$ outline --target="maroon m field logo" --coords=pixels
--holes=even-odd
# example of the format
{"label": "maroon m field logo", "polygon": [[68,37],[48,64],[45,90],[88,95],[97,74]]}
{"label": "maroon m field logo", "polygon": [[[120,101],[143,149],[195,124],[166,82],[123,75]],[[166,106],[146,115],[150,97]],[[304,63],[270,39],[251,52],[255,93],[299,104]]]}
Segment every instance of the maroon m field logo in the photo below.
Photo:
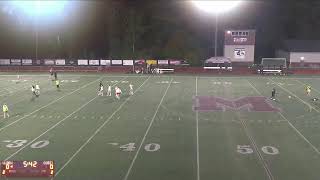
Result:
{"label": "maroon m field logo", "polygon": [[239,110],[237,111],[244,110],[250,112],[277,112],[281,111],[278,108],[274,107],[268,102],[268,98],[260,96],[247,97],[243,97],[236,99],[231,100],[219,97],[211,96],[195,96],[194,99],[194,103],[193,110],[198,111],[218,111],[235,110]]}

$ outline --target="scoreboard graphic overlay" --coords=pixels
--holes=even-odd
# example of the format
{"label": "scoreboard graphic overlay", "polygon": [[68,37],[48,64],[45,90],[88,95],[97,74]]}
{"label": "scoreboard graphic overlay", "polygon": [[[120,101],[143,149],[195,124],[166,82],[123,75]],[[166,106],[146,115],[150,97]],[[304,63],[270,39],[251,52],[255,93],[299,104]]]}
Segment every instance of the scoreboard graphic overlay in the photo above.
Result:
{"label": "scoreboard graphic overlay", "polygon": [[0,165],[1,173],[1,177],[9,178],[12,177],[46,177],[50,178],[54,176],[55,170],[54,161],[1,161],[1,167]]}

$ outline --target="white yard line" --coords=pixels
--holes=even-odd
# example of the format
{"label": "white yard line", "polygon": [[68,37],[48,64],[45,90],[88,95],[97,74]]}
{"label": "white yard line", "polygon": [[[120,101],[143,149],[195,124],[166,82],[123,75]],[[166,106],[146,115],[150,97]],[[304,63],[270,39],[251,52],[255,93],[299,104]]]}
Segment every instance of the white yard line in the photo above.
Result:
{"label": "white yard line", "polygon": [[241,119],[241,117],[240,118],[239,116],[240,122],[242,125],[245,132],[245,133],[249,139],[249,140],[251,143],[262,165],[265,170],[269,180],[274,180],[274,178],[269,167],[268,166],[261,153],[258,147],[256,142],[249,132],[249,130],[246,124],[245,120]]}
{"label": "white yard line", "polygon": [[[251,145],[253,146],[255,154],[257,155],[258,161],[259,162],[260,162],[264,169],[266,174],[267,174],[269,180],[274,180],[274,178],[271,171],[261,153],[254,138],[250,133],[249,128],[247,126],[246,120],[242,119],[239,112],[236,112],[236,116],[239,118],[240,124],[241,124],[245,134],[249,140]],[[218,80],[220,80],[219,78]]]}
{"label": "white yard line", "polygon": [[[11,158],[20,152],[25,148],[27,147],[44,135],[56,127],[70,117],[74,114],[80,111],[81,110],[90,103],[95,100],[98,96],[96,96],[89,101],[77,109],[61,120],[52,126],[37,137],[35,138],[24,146],[22,147],[18,150],[6,158],[5,160],[7,160]],[[97,79],[96,81],[100,79],[102,78]],[[92,83],[95,82],[94,80]],[[114,84],[115,85],[118,83]],[[125,79],[124,77],[123,79]]]}
{"label": "white yard line", "polygon": [[[85,143],[80,146],[80,147],[68,160],[56,173],[55,176],[56,176],[68,165],[81,150],[95,137],[97,133],[99,133],[102,128],[107,124],[118,111],[129,101],[132,96],[130,96],[114,111],[104,123],[100,126],[99,127],[88,139]],[[135,90],[134,94],[149,80],[150,76]]]}
{"label": "white yard line", "polygon": [[[289,125],[297,134],[311,146],[317,154],[320,154],[319,148],[318,150],[303,134],[288,120],[281,112],[278,112],[278,113]],[[251,82],[247,80],[247,81],[250,85],[258,94],[262,95],[262,94],[258,89],[253,86]]]}
{"label": "white yard line", "polygon": [[[196,145],[197,145],[196,149],[197,165],[197,180],[200,180],[200,166],[199,151],[199,123],[198,112],[196,109]],[[198,77],[196,77],[196,97],[198,94]]]}
{"label": "white yard line", "polygon": [[277,82],[269,78],[268,79],[273,82],[279,87],[290,94],[296,98],[309,107],[309,108],[314,110],[318,112],[319,114],[320,112],[320,111],[313,106],[309,103],[305,101],[300,98],[295,94],[288,90],[288,89],[281,86],[277,84]]}
{"label": "white yard line", "polygon": [[124,178],[124,180],[127,180],[130,174],[134,164],[136,160],[143,145],[147,135],[148,135],[149,132],[151,127],[152,126],[156,116],[163,101],[170,87],[173,80],[172,78],[163,96],[162,97],[160,102],[153,116],[152,120],[151,120],[147,129],[142,139],[139,147],[135,154],[135,155],[130,165]]}
{"label": "white yard line", "polygon": [[18,122],[27,117],[28,117],[33,114],[51,105],[67,96],[68,96],[86,87],[91,84],[96,82],[97,81],[101,79],[102,78],[100,78],[96,80],[86,84],[86,85],[83,86],[77,89],[76,90],[64,95],[64,96],[61,97],[51,102],[44,106],[43,106],[32,112],[14,121],[9,124],[5,125],[4,127],[0,128],[0,132],[6,128]]}

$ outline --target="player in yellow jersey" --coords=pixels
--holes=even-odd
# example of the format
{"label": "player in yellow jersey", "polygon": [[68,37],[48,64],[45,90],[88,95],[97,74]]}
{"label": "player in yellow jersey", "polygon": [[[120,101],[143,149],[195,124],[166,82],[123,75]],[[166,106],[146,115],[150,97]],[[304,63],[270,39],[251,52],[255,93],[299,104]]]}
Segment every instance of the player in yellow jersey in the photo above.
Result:
{"label": "player in yellow jersey", "polygon": [[6,118],[6,115],[9,119],[9,113],[8,112],[9,110],[7,105],[5,104],[3,104],[3,110],[4,118]]}
{"label": "player in yellow jersey", "polygon": [[306,93],[309,97],[311,93],[311,86],[307,85],[306,88]]}
{"label": "player in yellow jersey", "polygon": [[55,80],[55,83],[58,90],[60,89],[60,82],[57,78],[57,80]]}

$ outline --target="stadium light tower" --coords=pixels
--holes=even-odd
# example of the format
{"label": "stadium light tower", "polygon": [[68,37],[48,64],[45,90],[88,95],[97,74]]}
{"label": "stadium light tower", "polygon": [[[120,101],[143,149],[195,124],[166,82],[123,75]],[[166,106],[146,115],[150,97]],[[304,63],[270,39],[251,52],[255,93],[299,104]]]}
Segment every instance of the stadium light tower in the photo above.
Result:
{"label": "stadium light tower", "polygon": [[193,0],[195,1],[191,1],[196,7],[202,10],[207,13],[214,14],[215,14],[215,47],[214,56],[217,56],[217,41],[218,23],[218,15],[220,14],[228,11],[239,5],[240,2],[242,2],[238,0],[236,1],[224,1],[206,0]]}
{"label": "stadium light tower", "polygon": [[8,1],[4,1],[5,5],[2,7],[2,11],[6,12],[11,15],[14,15],[24,20],[22,21],[28,21],[26,20],[31,19],[35,29],[35,49],[36,61],[38,58],[38,34],[39,32],[38,27],[41,22],[42,22],[46,23],[55,21],[59,17],[64,15],[68,10],[66,9],[67,7],[70,3],[70,1],[64,0],[12,0]]}

